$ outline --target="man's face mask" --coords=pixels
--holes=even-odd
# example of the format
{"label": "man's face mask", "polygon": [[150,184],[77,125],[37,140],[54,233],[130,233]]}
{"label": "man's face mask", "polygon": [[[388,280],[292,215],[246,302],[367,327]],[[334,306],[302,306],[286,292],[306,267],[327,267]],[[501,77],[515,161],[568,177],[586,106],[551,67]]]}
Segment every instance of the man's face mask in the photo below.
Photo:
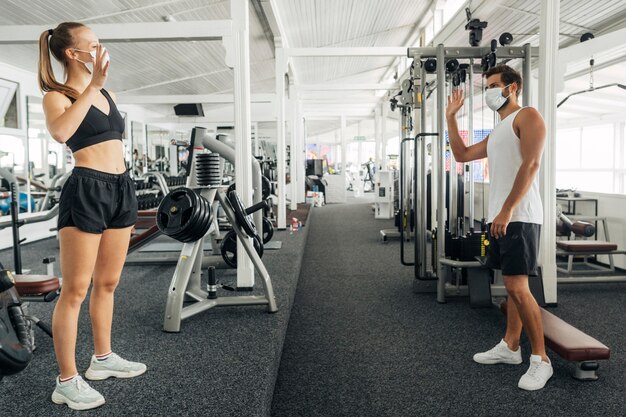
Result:
{"label": "man's face mask", "polygon": [[485,95],[485,100],[487,105],[490,109],[494,111],[498,111],[507,101],[510,96],[503,97],[503,90],[511,85],[511,83],[502,88],[490,88],[486,90]]}

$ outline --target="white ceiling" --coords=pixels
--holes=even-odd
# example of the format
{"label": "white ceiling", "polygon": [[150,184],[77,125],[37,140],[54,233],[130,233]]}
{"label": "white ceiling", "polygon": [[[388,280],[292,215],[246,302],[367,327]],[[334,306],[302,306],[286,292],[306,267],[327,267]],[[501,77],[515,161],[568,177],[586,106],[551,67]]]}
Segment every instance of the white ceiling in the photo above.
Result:
{"label": "white ceiling", "polygon": [[[274,0],[289,47],[335,47],[409,46],[417,43],[418,26],[432,5],[446,3],[439,0]],[[112,59],[109,87],[119,95],[127,91],[135,95],[174,94],[230,94],[233,87],[233,73],[224,63],[224,50],[219,42],[143,42],[139,43],[115,43],[108,46]],[[0,0],[0,25],[20,25],[31,24],[55,26],[59,21],[72,20],[95,23],[161,22],[168,14],[178,21],[228,19],[230,12],[229,0],[32,0],[28,1]],[[301,84],[332,83],[378,83],[391,74],[390,65],[398,60],[391,58],[334,57],[330,58],[297,58],[292,61],[297,82]],[[507,30],[514,35],[516,46],[528,42],[538,45],[540,0],[472,0],[475,17],[490,22],[483,35],[483,44]],[[581,33],[590,31],[597,35],[626,26],[626,0],[561,0],[561,47],[578,42]],[[251,6],[250,22],[251,89],[254,94],[275,92],[273,44],[267,39],[262,20]],[[35,72],[38,55],[37,45],[0,45],[0,61]],[[372,109],[376,102],[372,90],[341,94],[343,102],[356,102],[353,106],[362,109]],[[468,45],[468,34],[462,24],[447,28],[445,43],[449,45]],[[625,67],[621,64],[616,69],[597,71],[597,84],[621,79]],[[308,124],[309,133],[314,134],[339,128],[338,121],[321,121]],[[301,95],[308,101],[332,100],[333,93],[308,93]],[[586,75],[565,83],[569,92],[585,83]],[[172,105],[149,106],[165,114],[172,114]],[[612,100],[623,96],[606,91],[594,93]],[[343,105],[332,106],[329,101],[328,108],[340,114]],[[617,55],[626,56],[626,48]],[[349,94],[362,98],[349,99]],[[252,0],[259,2],[267,4],[267,0]],[[573,106],[571,117],[575,117]]]}

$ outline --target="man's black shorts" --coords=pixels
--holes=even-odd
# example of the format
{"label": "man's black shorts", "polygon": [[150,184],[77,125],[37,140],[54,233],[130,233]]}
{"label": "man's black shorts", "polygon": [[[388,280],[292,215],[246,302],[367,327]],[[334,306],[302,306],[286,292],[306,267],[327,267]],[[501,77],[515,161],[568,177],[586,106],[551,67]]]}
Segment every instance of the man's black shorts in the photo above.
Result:
{"label": "man's black shorts", "polygon": [[[498,239],[490,236],[487,254],[487,266],[494,269],[501,269],[504,276],[521,275],[538,276],[538,262],[541,226],[538,224],[518,222],[512,222],[507,226],[506,235]],[[490,223],[487,230],[491,229]]]}
{"label": "man's black shorts", "polygon": [[58,231],[65,227],[76,227],[85,232],[101,234],[105,229],[124,228],[134,225],[137,219],[137,200],[133,181],[127,172],[120,174],[113,174],[82,167],[75,167],[62,190],[59,204]]}

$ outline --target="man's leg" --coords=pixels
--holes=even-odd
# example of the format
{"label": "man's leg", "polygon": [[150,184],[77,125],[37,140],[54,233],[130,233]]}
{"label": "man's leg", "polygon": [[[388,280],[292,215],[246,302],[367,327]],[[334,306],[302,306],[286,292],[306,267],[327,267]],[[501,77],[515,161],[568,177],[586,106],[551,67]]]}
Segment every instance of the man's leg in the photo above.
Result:
{"label": "man's leg", "polygon": [[509,297],[507,301],[506,333],[503,339],[507,344],[509,348],[513,351],[517,351],[519,347],[520,340],[523,324],[519,313],[516,305],[512,297]]}
{"label": "man's leg", "polygon": [[[515,305],[516,309],[515,313],[509,309],[507,312],[507,337],[511,331],[511,336],[515,336],[516,327],[509,327],[509,320],[513,320],[510,326],[518,326],[517,317],[519,317],[529,339],[531,344],[532,354],[541,356],[543,361],[549,363],[545,348],[543,326],[540,309],[529,288],[528,283],[528,276],[524,275],[517,275],[513,276],[504,276],[504,283],[509,296],[509,302],[508,306]],[[507,343],[510,341],[506,339]]]}

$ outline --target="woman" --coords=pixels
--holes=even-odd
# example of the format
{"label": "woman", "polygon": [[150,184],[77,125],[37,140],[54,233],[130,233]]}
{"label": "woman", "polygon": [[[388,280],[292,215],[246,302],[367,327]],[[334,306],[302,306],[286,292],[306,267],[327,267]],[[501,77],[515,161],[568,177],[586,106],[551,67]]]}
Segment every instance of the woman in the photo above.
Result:
{"label": "woman", "polygon": [[[129,378],[144,374],[146,365],[124,360],[111,351],[111,330],[115,289],[118,283],[125,260],[131,231],[137,217],[137,203],[133,183],[125,167],[122,139],[124,122],[110,94],[104,88],[110,63],[105,49],[91,29],[79,23],[68,22],[44,32],[40,37],[39,85],[44,94],[43,107],[49,132],[56,141],[64,143],[72,150],[75,161],[75,167],[60,196],[58,223],[63,287],[53,315],[54,347],[60,371],[51,401],[79,410],[92,409],[105,403],[103,396],[87,384],[78,373],[75,361],[75,350],[79,310],[93,279],[89,308],[93,331],[94,353],[85,376],[92,381],[110,377]],[[66,78],[63,84],[56,80],[52,69],[50,52],[63,67]]]}

